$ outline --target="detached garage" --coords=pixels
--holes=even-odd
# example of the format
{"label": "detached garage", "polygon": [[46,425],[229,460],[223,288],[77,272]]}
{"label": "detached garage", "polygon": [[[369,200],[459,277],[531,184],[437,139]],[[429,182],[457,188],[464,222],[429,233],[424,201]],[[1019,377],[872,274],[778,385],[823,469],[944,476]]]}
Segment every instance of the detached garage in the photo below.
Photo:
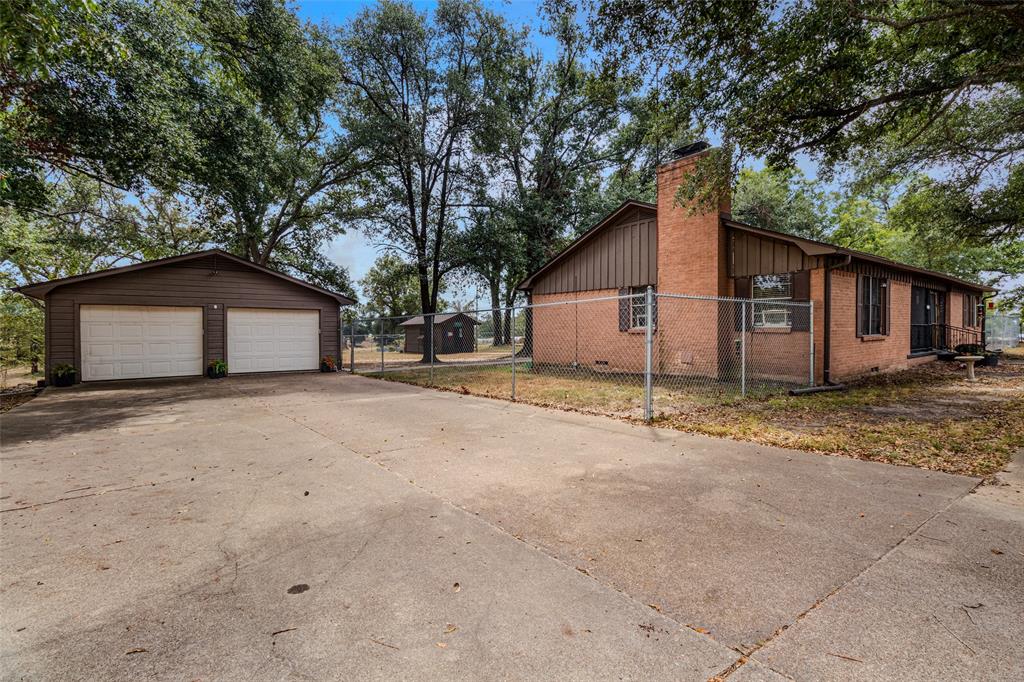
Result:
{"label": "detached garage", "polygon": [[77,381],[93,381],[202,375],[210,361],[225,360],[231,374],[316,370],[323,355],[340,358],[339,308],[354,303],[352,299],[237,257],[219,249],[204,251],[25,286],[17,291],[45,302],[46,366],[49,373],[59,363],[75,366]]}

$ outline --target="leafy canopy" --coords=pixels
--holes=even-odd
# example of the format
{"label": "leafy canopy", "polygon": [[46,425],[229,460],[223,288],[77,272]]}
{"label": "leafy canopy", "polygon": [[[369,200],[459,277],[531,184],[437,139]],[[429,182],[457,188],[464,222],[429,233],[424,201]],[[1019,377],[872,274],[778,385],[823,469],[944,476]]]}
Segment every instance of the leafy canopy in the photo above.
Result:
{"label": "leafy canopy", "polygon": [[651,73],[656,64],[667,68],[664,86],[691,112],[696,125],[720,133],[727,149],[739,149],[732,166],[720,164],[718,175],[735,169],[745,156],[764,157],[772,167],[790,166],[801,150],[818,160],[823,176],[849,169],[865,187],[895,175],[907,176],[926,171],[932,178],[932,190],[950,210],[948,226],[964,235],[993,239],[1024,234],[1024,3],[980,0],[816,0],[722,0],[712,3],[667,0],[594,0],[591,17],[605,54],[621,62],[630,62]]}

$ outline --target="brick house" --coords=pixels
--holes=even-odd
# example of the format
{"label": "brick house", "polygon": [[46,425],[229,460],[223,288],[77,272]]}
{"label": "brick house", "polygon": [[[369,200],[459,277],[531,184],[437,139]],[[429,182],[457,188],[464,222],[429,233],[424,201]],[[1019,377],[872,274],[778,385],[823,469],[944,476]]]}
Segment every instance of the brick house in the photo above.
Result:
{"label": "brick house", "polygon": [[[745,224],[732,218],[728,198],[714,211],[693,211],[675,202],[676,190],[709,145],[699,142],[676,151],[676,158],[657,169],[657,204],[628,200],[518,285],[535,305],[642,293],[650,285],[659,293],[751,299],[741,323],[735,302],[692,300],[685,305],[659,298],[653,356],[657,372],[721,376],[734,360],[738,330],[742,328],[747,352],[776,367],[778,377],[806,381],[809,355],[814,348],[814,383],[833,383],[873,372],[900,370],[932,360],[961,343],[981,342],[983,319],[982,299],[992,288],[865,253]],[[644,369],[644,309],[638,298],[535,308],[532,313],[533,361],[538,364],[561,364],[630,372]],[[771,306],[770,301],[813,301],[813,321],[807,307]]]}

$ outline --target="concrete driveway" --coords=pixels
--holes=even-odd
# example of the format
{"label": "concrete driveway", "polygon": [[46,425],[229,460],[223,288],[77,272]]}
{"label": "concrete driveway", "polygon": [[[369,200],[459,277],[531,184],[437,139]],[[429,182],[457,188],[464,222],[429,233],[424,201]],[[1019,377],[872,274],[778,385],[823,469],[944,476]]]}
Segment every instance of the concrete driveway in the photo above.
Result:
{"label": "concrete driveway", "polygon": [[5,679],[500,678],[734,680],[811,679],[1013,679],[1024,674],[1018,643],[1024,638],[1024,508],[973,479],[726,441],[343,375],[292,375],[101,385],[49,392],[3,416],[0,434],[0,664]]}

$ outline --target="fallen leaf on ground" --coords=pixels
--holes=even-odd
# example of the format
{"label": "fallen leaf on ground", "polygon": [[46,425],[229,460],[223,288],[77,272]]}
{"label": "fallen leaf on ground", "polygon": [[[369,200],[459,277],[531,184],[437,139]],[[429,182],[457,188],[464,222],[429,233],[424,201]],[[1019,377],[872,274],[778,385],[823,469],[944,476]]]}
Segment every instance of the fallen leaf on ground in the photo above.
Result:
{"label": "fallen leaf on ground", "polygon": [[125,655],[130,655],[148,652],[148,650],[144,648],[134,648],[125,652]]}
{"label": "fallen leaf on ground", "polygon": [[456,625],[449,623],[446,628],[445,630],[445,634],[448,634],[454,632],[458,629]]}

